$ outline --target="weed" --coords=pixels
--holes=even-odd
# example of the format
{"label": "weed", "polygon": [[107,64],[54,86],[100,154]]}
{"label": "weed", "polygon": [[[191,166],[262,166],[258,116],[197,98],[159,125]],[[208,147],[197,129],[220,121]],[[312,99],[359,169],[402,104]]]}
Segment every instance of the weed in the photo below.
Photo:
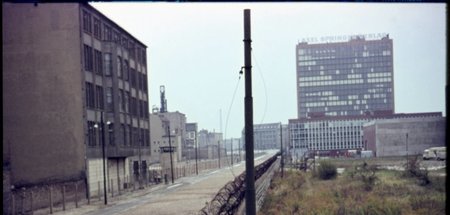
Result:
{"label": "weed", "polygon": [[378,178],[375,174],[376,174],[377,168],[375,165],[368,165],[364,160],[364,163],[360,165],[355,166],[353,170],[349,170],[346,174],[346,176],[352,179],[358,179],[362,181],[363,183],[364,189],[367,191],[371,191],[373,188]]}
{"label": "weed", "polygon": [[[275,178],[271,187],[266,196],[264,204],[259,212],[261,214],[271,214],[275,215],[294,214],[299,215],[308,214],[355,214],[386,214],[390,215],[405,214],[417,215],[422,214],[445,214],[446,205],[445,202],[445,177],[439,176],[429,176],[430,183],[426,186],[420,186],[414,181],[417,177],[403,177],[404,172],[399,172],[387,170],[376,170],[369,164],[360,164],[355,168],[348,168],[353,170],[353,180],[349,180],[350,175],[347,177],[336,176],[336,180],[311,180],[314,176],[309,173],[302,173],[298,171],[293,171],[286,174],[284,178]],[[367,192],[363,180],[370,182],[375,175],[376,177],[376,183],[371,192]],[[319,177],[318,171],[315,176]]]}
{"label": "weed", "polygon": [[428,214],[445,214],[445,197],[441,195],[442,196],[438,196],[434,195],[433,196],[427,195],[414,195],[409,198],[410,204],[412,209],[418,211],[428,211],[427,215]]}
{"label": "weed", "polygon": [[430,184],[430,188],[439,192],[445,193],[446,191],[446,181],[445,177],[439,176],[429,176]]}
{"label": "weed", "polygon": [[321,161],[316,174],[320,179],[325,180],[332,179],[336,178],[337,174],[337,167],[333,164],[331,162],[325,161]]}
{"label": "weed", "polygon": [[404,177],[413,177],[417,179],[417,183],[421,186],[424,186],[430,184],[430,180],[428,174],[429,173],[427,169],[422,170],[421,168],[420,170],[420,161],[419,156],[412,156],[412,157],[408,159],[406,164],[405,165]]}

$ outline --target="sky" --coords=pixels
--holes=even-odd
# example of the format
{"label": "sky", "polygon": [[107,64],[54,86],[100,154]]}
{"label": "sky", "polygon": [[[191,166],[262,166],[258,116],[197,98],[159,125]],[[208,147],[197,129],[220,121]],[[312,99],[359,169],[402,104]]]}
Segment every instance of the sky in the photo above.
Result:
{"label": "sky", "polygon": [[244,124],[244,76],[239,80],[239,70],[244,64],[243,21],[243,9],[251,9],[251,18],[253,103],[254,109],[253,118],[255,124],[280,122],[284,124],[297,117],[296,72],[295,50],[296,44],[304,38],[347,35],[388,33],[393,40],[395,113],[442,112],[445,117],[446,52],[446,5],[442,3],[309,3],[216,3],[116,2],[112,3],[98,2],[90,4],[130,33],[147,46],[147,56],[150,109],[154,106],[160,107],[160,86],[165,84],[168,111],[178,111],[185,114],[188,122],[197,122],[199,129],[224,132],[224,138],[240,137]]}

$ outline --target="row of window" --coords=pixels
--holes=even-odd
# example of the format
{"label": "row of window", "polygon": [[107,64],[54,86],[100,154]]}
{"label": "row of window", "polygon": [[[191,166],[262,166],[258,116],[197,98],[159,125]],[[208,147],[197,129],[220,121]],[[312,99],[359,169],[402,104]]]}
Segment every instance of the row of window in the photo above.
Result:
{"label": "row of window", "polygon": [[104,98],[103,87],[99,86],[95,86],[95,92],[94,90],[94,86],[92,83],[86,82],[86,106],[93,109],[95,108],[100,109],[104,109]]}
{"label": "row of window", "polygon": [[316,70],[334,70],[339,69],[346,70],[357,69],[361,70],[361,68],[368,69],[366,68],[386,67],[384,68],[377,68],[377,70],[386,71],[392,71],[391,67],[392,63],[389,61],[376,61],[370,62],[348,63],[329,63],[325,62],[309,61],[298,62],[298,72],[319,72]]}
{"label": "row of window", "polygon": [[[347,85],[360,84],[364,83],[364,80],[362,79],[355,79],[345,80],[346,79],[342,80],[324,81],[300,82],[299,85],[300,87],[317,86],[321,86],[338,85]],[[369,80],[370,82],[370,79]]]}
{"label": "row of window", "polygon": [[327,147],[325,146],[332,147],[350,147],[353,145],[358,145],[362,143],[362,142],[361,138],[343,139],[321,139],[317,138],[315,139],[295,138],[291,138],[291,140],[297,148],[299,144],[302,146],[308,146],[313,148],[322,147]]}
{"label": "row of window", "polygon": [[[87,45],[84,45],[84,54],[85,70],[87,71],[94,72],[101,75],[105,72],[105,76],[112,76],[112,62],[111,53],[106,53],[102,54],[102,52],[98,51]],[[147,83],[147,75],[136,71],[135,69],[129,67],[129,64],[127,60],[122,60],[120,56],[118,56],[117,61],[117,77],[126,81],[130,81],[131,87],[136,88],[145,92],[148,90]]]}
{"label": "row of window", "polygon": [[353,105],[349,104],[347,105],[313,106],[305,108],[300,108],[300,116],[305,117],[308,115],[316,113],[323,113],[327,116],[335,116],[360,115],[364,114],[364,110],[392,110],[392,103],[387,99],[377,99],[377,101],[370,102],[370,104],[361,104]]}
{"label": "row of window", "polygon": [[[84,10],[83,13],[83,31],[89,34],[93,34],[93,36],[99,40],[107,41],[111,41],[116,43],[122,46],[128,50],[129,55],[131,59],[135,59],[144,65],[146,65],[146,53],[144,48],[140,48],[131,38],[129,40],[125,35],[121,35],[119,31],[114,29],[110,26],[105,23],[102,23],[99,18],[93,16],[93,23],[92,22],[92,17],[89,12]],[[102,30],[103,27],[103,32]],[[136,57],[137,54],[137,59]]]}
{"label": "row of window", "polygon": [[[122,124],[120,126],[120,131],[118,134],[122,137],[120,144],[126,146],[150,146],[150,137],[148,129],[136,128],[130,125]],[[102,137],[103,133],[99,122],[87,121],[88,130],[88,134],[87,138],[89,146],[100,146],[102,142]],[[105,132],[108,132],[108,140],[106,140],[111,146],[116,144],[114,137],[114,128],[113,124],[108,124],[110,125],[105,125]]]}
{"label": "row of window", "polygon": [[360,63],[381,62],[392,61],[391,57],[386,54],[390,54],[390,51],[386,51],[384,52],[380,52],[379,55],[374,55],[374,53],[369,53],[365,52],[361,53],[355,53],[355,56],[338,56],[340,55],[333,56],[335,55],[327,56],[299,56],[298,59],[299,62],[309,62],[313,61],[318,63],[319,65],[324,64],[339,64]]}
{"label": "row of window", "polygon": [[372,51],[377,52],[375,51],[390,50],[391,46],[385,43],[376,43],[378,44],[359,46],[345,46],[333,47],[313,48],[314,47],[308,48],[302,48],[298,49],[298,54],[301,55],[312,55],[331,54],[335,54],[339,55],[350,54],[355,52],[368,51]]}
{"label": "row of window", "polygon": [[[351,95],[331,96],[315,96],[305,97],[305,94],[301,94],[300,97],[303,103],[304,102],[324,101],[336,101],[346,99],[345,97],[347,97],[348,100],[356,100],[361,96],[361,98],[367,99],[376,98],[386,98],[387,96],[387,94],[383,93],[372,93],[374,94],[369,94]],[[349,101],[349,104],[352,104],[351,101]]]}
{"label": "row of window", "polygon": [[315,134],[317,135],[302,136],[298,139],[301,139],[313,142],[324,141],[336,141],[341,140],[348,141],[359,140],[361,135],[357,134],[349,136],[343,135],[333,135],[335,136],[328,135],[330,136],[321,135]]}
{"label": "row of window", "polygon": [[[90,146],[94,146],[101,145],[102,143],[103,134],[101,126],[99,122],[89,121],[87,121],[88,131],[87,137],[88,145]],[[107,125],[105,124],[104,126],[106,130],[105,131],[105,135],[107,131],[110,134],[108,135],[109,139],[105,140],[105,145],[107,141],[110,145],[114,145],[114,140],[113,136],[111,132],[113,131],[113,125],[111,124]]]}
{"label": "row of window", "polygon": [[298,133],[298,132],[291,135],[292,140],[293,139],[313,140],[335,140],[333,141],[340,140],[358,140],[361,138],[361,134],[358,132],[349,132],[337,134],[331,133],[312,133],[308,134],[304,133]]}
{"label": "row of window", "polygon": [[139,99],[131,96],[129,92],[125,90],[119,89],[119,95],[118,93],[119,103],[119,111],[122,112],[129,113],[134,116],[139,116],[139,117],[148,119],[149,118],[148,107],[148,102]]}
{"label": "row of window", "polygon": [[330,90],[334,91],[334,94],[338,95],[342,95],[358,93],[358,94],[367,92],[369,90],[367,89],[380,88],[390,88],[392,89],[393,82],[384,82],[382,83],[374,83],[354,84],[332,85],[321,85],[305,87],[300,87],[298,88],[299,92],[304,93],[308,93],[324,91],[330,91]]}
{"label": "row of window", "polygon": [[348,129],[353,127],[358,128],[362,127],[363,124],[369,120],[336,120],[332,121],[320,121],[304,123],[292,123],[288,126],[292,129],[301,129],[305,130],[306,129],[315,130],[319,130],[323,128],[326,129],[333,129],[337,130],[342,129]]}
{"label": "row of window", "polygon": [[390,56],[391,54],[392,53],[388,50],[383,50],[385,51],[381,51],[371,52],[365,51],[361,53],[354,53],[354,56],[349,54],[345,55],[334,54],[322,55],[300,55],[298,58],[299,61],[320,60],[328,60],[332,59],[339,60],[343,62],[348,62],[348,63],[352,60],[350,59],[355,59],[355,62],[362,57],[365,58],[369,58],[365,60],[366,62],[380,59],[377,57]]}
{"label": "row of window", "polygon": [[84,68],[85,70],[90,72],[94,72],[97,74],[102,75],[103,73],[103,65],[102,52],[91,47],[87,45],[84,45]]}
{"label": "row of window", "polygon": [[333,95],[344,96],[352,95],[356,94],[375,93],[388,93],[392,92],[392,82],[384,84],[374,83],[369,84],[369,83],[364,84],[346,85],[321,86],[301,87],[299,89],[299,96],[302,98],[308,97],[325,96]]}
{"label": "row of window", "polygon": [[136,146],[150,146],[149,130],[148,129],[136,128],[126,124],[122,124],[121,123],[120,128],[121,137],[123,141],[123,145]]}
{"label": "row of window", "polygon": [[[129,113],[133,116],[149,119],[148,106],[148,102],[136,98],[131,96],[129,92],[119,89],[119,111]],[[104,109],[104,99],[103,101],[104,96],[103,87],[96,85],[94,91],[94,84],[90,83],[91,82],[86,82],[86,107],[93,109]],[[113,97],[112,88],[106,88],[106,95],[107,111],[111,112],[114,111],[113,101]]]}
{"label": "row of window", "polygon": [[[377,76],[392,76],[393,70],[389,67],[375,67],[353,68],[340,68],[332,66],[327,66],[326,69],[322,66],[320,66],[320,70],[314,70],[306,71],[298,70],[299,80],[318,80],[329,79],[328,76],[331,76],[332,79],[344,79],[349,78],[368,77],[370,74],[370,77]],[[390,75],[384,75],[388,73]]]}
{"label": "row of window", "polygon": [[[329,73],[331,72],[329,69],[327,73],[329,74],[329,75],[323,75],[325,71],[320,71],[320,77],[319,75],[309,76],[303,77],[305,76],[300,77],[299,80],[300,82],[315,81],[337,80],[341,80],[358,79],[365,78],[366,75],[360,74],[350,74],[344,75],[346,74],[340,74],[340,70],[336,70],[336,75],[334,74],[330,74]],[[369,73],[367,74],[367,78],[389,77],[393,75],[389,72],[377,72],[375,73]],[[373,72],[373,67],[372,70]]]}
{"label": "row of window", "polygon": [[[386,96],[380,98],[379,94],[376,98],[369,100],[364,99],[362,100],[356,100],[352,101],[352,100],[347,101],[345,100],[337,101],[317,102],[307,102],[301,103],[301,107],[314,107],[331,106],[343,106],[356,104],[357,105],[370,103],[386,103],[387,101],[388,100],[384,97]],[[327,107],[325,107],[325,111],[327,111],[326,108]]]}
{"label": "row of window", "polygon": [[387,78],[372,78],[367,80],[368,83],[373,83],[386,82],[390,82],[393,80],[389,77]]}

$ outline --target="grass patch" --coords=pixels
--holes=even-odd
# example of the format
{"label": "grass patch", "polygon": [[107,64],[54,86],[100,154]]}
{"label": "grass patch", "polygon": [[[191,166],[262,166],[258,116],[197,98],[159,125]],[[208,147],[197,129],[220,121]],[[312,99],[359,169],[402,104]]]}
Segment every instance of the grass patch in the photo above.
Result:
{"label": "grass patch", "polygon": [[[347,172],[344,175],[336,176],[335,180],[321,180],[309,172],[291,171],[287,171],[284,178],[275,178],[266,196],[265,201],[258,214],[394,214],[445,214],[445,177],[439,176],[434,177],[430,176],[430,184],[423,186],[419,185],[414,178],[404,177],[401,172],[388,170],[376,170],[376,181],[369,192],[366,188],[366,182],[357,177],[351,178]],[[372,175],[372,172],[364,172],[366,178]],[[366,165],[367,169],[371,169]]]}

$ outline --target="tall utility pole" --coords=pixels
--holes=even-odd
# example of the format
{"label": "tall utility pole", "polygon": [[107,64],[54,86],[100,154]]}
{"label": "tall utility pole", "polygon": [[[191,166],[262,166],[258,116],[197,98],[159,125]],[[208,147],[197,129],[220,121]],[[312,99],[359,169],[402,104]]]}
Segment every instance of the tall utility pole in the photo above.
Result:
{"label": "tall utility pole", "polygon": [[408,149],[408,133],[406,133],[406,152],[407,158],[409,154]]}
{"label": "tall utility pole", "polygon": [[220,163],[220,139],[218,142],[218,168],[220,169],[221,168]]}
{"label": "tall utility pole", "polygon": [[169,148],[170,158],[171,170],[171,174],[172,184],[174,184],[174,178],[173,165],[172,152],[174,151],[171,145],[171,136],[170,127],[170,123],[169,121],[167,132],[168,130],[169,144]]}
{"label": "tall utility pole", "polygon": [[406,133],[406,161],[407,169],[409,169],[409,162],[408,157],[409,159],[408,146],[408,133]]}
{"label": "tall utility pole", "polygon": [[244,9],[244,50],[245,66],[244,64],[245,72],[245,132],[246,164],[246,189],[245,193],[246,211],[246,215],[256,215],[255,187],[254,172],[254,151],[253,116],[252,86],[251,72],[252,68],[251,61],[251,36],[250,13],[250,9]]}
{"label": "tall utility pole", "polygon": [[281,169],[281,177],[285,176],[284,175],[284,168],[283,153],[283,145],[282,130],[282,124],[280,121],[280,147],[281,159],[280,163]]}
{"label": "tall utility pole", "polygon": [[197,150],[198,150],[197,133],[197,129],[196,127],[195,134],[195,144],[194,142],[195,147],[195,151],[196,163],[196,175],[198,175],[198,154]]}
{"label": "tall utility pole", "polygon": [[106,181],[106,163],[105,146],[105,136],[104,115],[103,117],[104,113],[105,112],[101,112],[101,121],[102,139],[102,148],[103,166],[103,176],[104,194],[104,204],[107,205],[107,198]]}
{"label": "tall utility pole", "polygon": [[239,143],[238,148],[239,158],[239,162],[240,162],[242,158],[241,157],[241,139],[239,139],[238,145]]}
{"label": "tall utility pole", "polygon": [[231,140],[231,165],[233,165],[233,152],[234,154],[233,149],[233,138],[229,139]]}

